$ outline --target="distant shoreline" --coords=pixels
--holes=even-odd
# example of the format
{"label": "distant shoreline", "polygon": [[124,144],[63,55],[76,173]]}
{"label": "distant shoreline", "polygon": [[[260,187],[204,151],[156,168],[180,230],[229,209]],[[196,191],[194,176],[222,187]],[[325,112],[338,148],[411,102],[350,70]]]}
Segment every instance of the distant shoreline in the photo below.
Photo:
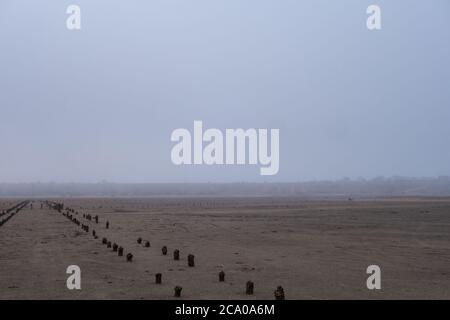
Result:
{"label": "distant shoreline", "polygon": [[376,198],[381,197],[385,198],[400,197],[450,197],[450,177],[432,178],[395,178],[378,178],[370,180],[354,180],[346,179],[334,181],[324,181],[273,183],[110,183],[106,182],[100,183],[0,183],[0,198],[15,197],[105,197],[140,198],[163,197],[292,197],[315,198],[340,198],[345,199]]}

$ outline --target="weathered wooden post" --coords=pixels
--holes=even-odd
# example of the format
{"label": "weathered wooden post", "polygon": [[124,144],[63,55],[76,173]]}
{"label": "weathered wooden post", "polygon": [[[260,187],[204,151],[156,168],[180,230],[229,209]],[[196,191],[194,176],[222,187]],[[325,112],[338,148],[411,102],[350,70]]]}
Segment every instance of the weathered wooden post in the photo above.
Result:
{"label": "weathered wooden post", "polygon": [[109,242],[108,240],[107,244],[107,248],[111,248],[112,245],[110,240]]}
{"label": "weathered wooden post", "polygon": [[254,283],[252,281],[248,281],[246,284],[246,294],[249,295],[253,295],[254,291]]}
{"label": "weathered wooden post", "polygon": [[107,244],[107,238],[102,238],[102,244]]}
{"label": "weathered wooden post", "polygon": [[179,260],[180,256],[180,252],[177,248],[176,250],[174,250],[173,254],[174,260]]}
{"label": "weathered wooden post", "polygon": [[118,250],[118,246],[115,242],[113,245],[113,252],[117,252]]}
{"label": "weathered wooden post", "polygon": [[180,286],[176,286],[174,289],[174,297],[181,297],[181,295],[182,287]]}
{"label": "weathered wooden post", "polygon": [[106,229],[109,229],[109,221],[107,221],[106,224]]}
{"label": "weathered wooden post", "polygon": [[167,248],[168,247],[164,246],[162,248],[162,253],[163,255],[167,255]]}
{"label": "weathered wooden post", "polygon": [[128,262],[132,262],[133,256],[131,253],[128,253],[126,257],[126,261]]}
{"label": "weathered wooden post", "polygon": [[194,267],[195,265],[194,261],[195,257],[194,255],[190,254],[188,256],[188,266],[190,267]]}
{"label": "weathered wooden post", "polygon": [[118,249],[118,256],[123,256],[123,249],[124,248],[120,247]]}
{"label": "weathered wooden post", "polygon": [[137,243],[140,244],[142,243],[142,239],[140,236],[137,240]]}
{"label": "weathered wooden post", "polygon": [[225,275],[224,271],[220,271],[222,272],[219,272],[219,282],[224,282],[225,280]]}
{"label": "weathered wooden post", "polygon": [[145,242],[145,247],[148,247],[146,248],[150,247],[150,242],[148,241]]}
{"label": "weathered wooden post", "polygon": [[278,286],[276,290],[274,291],[274,295],[276,300],[285,300],[284,290],[282,286]]}
{"label": "weathered wooden post", "polygon": [[95,217],[95,221],[97,225],[98,223],[98,221],[99,219],[97,214]]}
{"label": "weathered wooden post", "polygon": [[157,284],[161,284],[162,282],[162,275],[161,273],[157,273],[155,276],[155,283]]}

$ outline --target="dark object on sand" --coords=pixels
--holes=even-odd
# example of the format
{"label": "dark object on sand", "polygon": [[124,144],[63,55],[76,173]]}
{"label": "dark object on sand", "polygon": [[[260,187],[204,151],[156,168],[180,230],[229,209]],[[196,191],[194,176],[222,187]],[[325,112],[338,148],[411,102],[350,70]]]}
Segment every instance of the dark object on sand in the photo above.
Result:
{"label": "dark object on sand", "polygon": [[145,242],[145,247],[148,247],[146,248],[150,247],[150,242],[148,241]]}
{"label": "dark object on sand", "polygon": [[120,247],[118,249],[118,256],[123,256],[123,249],[124,248]]}
{"label": "dark object on sand", "polygon": [[225,280],[225,275],[224,271],[220,271],[222,272],[219,272],[219,280],[220,282],[224,282]]}
{"label": "dark object on sand", "polygon": [[109,229],[109,221],[107,221],[106,224],[106,229]]}
{"label": "dark object on sand", "polygon": [[254,291],[254,283],[252,281],[248,281],[246,284],[246,294],[249,295],[253,295]]}
{"label": "dark object on sand", "polygon": [[140,244],[142,243],[142,238],[139,237],[137,240],[137,243]]}
{"label": "dark object on sand", "polygon": [[112,245],[110,240],[109,242],[108,240],[107,244],[107,248],[111,248]]}
{"label": "dark object on sand", "polygon": [[181,295],[182,287],[178,286],[177,285],[174,289],[174,297],[180,297]]}
{"label": "dark object on sand", "polygon": [[155,276],[155,283],[157,284],[161,284],[162,282],[162,275],[161,273],[157,273]]}
{"label": "dark object on sand", "polygon": [[282,286],[278,286],[276,290],[274,291],[274,295],[276,300],[285,300],[284,290]]}
{"label": "dark object on sand", "polygon": [[107,244],[107,238],[102,238],[102,244]]}
{"label": "dark object on sand", "polygon": [[127,263],[128,262],[132,262],[133,256],[131,253],[128,253],[126,256]]}
{"label": "dark object on sand", "polygon": [[167,255],[167,248],[168,247],[164,246],[162,248],[162,253],[163,255]]}
{"label": "dark object on sand", "polygon": [[174,260],[179,260],[180,256],[180,252],[177,248],[173,253]]}
{"label": "dark object on sand", "polygon": [[113,245],[113,251],[116,252],[118,251],[118,246],[115,242]]}
{"label": "dark object on sand", "polygon": [[194,267],[195,265],[195,261],[194,263],[195,256],[191,254],[189,254],[188,257],[188,266],[190,267]]}

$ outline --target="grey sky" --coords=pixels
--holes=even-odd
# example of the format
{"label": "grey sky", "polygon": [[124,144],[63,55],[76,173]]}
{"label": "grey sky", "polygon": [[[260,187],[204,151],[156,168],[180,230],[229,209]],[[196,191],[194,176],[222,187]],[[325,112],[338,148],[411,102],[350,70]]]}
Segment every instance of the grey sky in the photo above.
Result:
{"label": "grey sky", "polygon": [[[59,182],[94,182],[105,180],[116,182],[293,181],[401,175],[406,176],[427,176],[450,175],[450,25],[448,0],[349,1],[249,0],[179,0],[103,1],[99,0],[45,1],[0,0],[0,182],[54,181]],[[170,160],[172,130],[183,127],[192,130],[193,120],[203,120],[204,127],[229,128],[280,128],[280,172],[274,177],[259,176],[259,166],[175,167]],[[366,27],[366,7],[374,2],[382,8],[382,31],[368,31]],[[77,3],[82,9],[82,31],[66,30],[66,6]]]}

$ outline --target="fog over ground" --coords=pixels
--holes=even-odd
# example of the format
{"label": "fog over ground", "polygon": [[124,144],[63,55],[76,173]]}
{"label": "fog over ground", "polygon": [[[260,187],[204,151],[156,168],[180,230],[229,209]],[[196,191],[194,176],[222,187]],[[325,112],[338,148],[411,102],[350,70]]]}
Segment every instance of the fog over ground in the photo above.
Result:
{"label": "fog over ground", "polygon": [[[0,0],[0,182],[77,182],[86,183],[104,181],[123,183],[161,182],[287,182],[385,176],[436,177],[450,174],[450,41],[449,0],[420,1],[416,0],[376,1],[382,11],[382,30],[370,32],[366,27],[366,9],[373,1],[349,0],[334,1],[316,0],[301,1],[293,0],[188,0],[115,1],[97,0],[49,1]],[[170,158],[172,130],[179,128],[193,129],[193,120],[202,120],[205,128],[280,128],[280,169],[276,176],[259,176],[259,166],[174,166]],[[75,3],[81,7],[82,30],[69,32],[66,27],[66,7]]]}

